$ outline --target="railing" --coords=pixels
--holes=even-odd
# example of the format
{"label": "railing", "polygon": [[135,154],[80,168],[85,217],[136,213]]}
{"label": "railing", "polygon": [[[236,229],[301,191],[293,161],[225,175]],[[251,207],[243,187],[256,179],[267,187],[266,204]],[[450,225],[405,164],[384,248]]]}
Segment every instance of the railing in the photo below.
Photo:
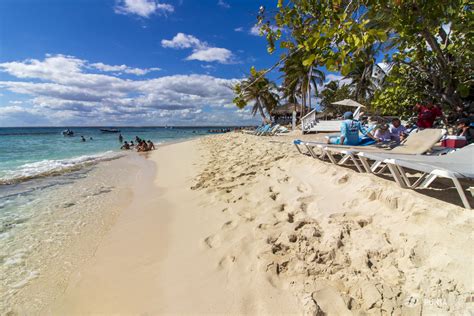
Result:
{"label": "railing", "polygon": [[303,117],[301,118],[302,130],[303,133],[313,127],[316,122],[316,109],[314,109]]}

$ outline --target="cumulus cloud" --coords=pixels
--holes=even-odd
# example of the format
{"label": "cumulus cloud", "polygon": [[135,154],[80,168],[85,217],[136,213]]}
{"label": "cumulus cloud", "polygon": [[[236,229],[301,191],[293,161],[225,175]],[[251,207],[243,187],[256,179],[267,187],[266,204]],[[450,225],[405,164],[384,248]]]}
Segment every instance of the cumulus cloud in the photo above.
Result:
{"label": "cumulus cloud", "polygon": [[[234,93],[227,87],[239,81],[235,79],[226,79],[205,75],[174,75],[140,80],[124,79],[113,75],[90,73],[94,69],[89,62],[72,56],[58,55],[48,55],[43,60],[29,59],[29,60],[0,63],[0,71],[10,74],[16,79],[0,81],[0,88],[21,96],[22,103],[12,101],[10,105],[0,106],[1,120],[3,125],[8,123],[8,118],[14,118],[19,125],[22,117],[28,117],[34,122],[40,122],[44,125],[53,124],[69,124],[69,122],[80,125],[103,124],[149,124],[156,125],[169,123],[174,124],[240,124],[256,122],[251,116],[242,117],[235,112],[236,108],[231,106]],[[101,66],[107,72],[124,71],[108,65],[113,68]],[[37,116],[37,121],[33,120],[33,116]],[[103,65],[108,66],[104,63],[94,63]]]}
{"label": "cumulus cloud", "polygon": [[160,3],[154,0],[117,0],[114,9],[115,13],[129,15],[127,14],[137,15],[146,18],[154,14],[163,14],[170,13],[174,12],[174,6],[164,3]]}
{"label": "cumulus cloud", "polygon": [[224,48],[209,47],[211,48],[206,48],[194,51],[191,55],[186,58],[186,60],[197,60],[207,62],[213,62],[215,61],[221,63],[228,63],[232,58],[232,52]]}
{"label": "cumulus cloud", "polygon": [[182,33],[178,33],[170,40],[165,40],[165,39],[161,41],[162,46],[166,48],[182,49],[185,48],[194,48],[199,49],[207,47],[206,43],[202,42],[197,38],[191,35],[189,35]]}
{"label": "cumulus cloud", "polygon": [[233,59],[233,55],[231,51],[227,49],[209,46],[207,42],[202,41],[192,35],[188,35],[183,33],[178,33],[170,40],[165,39],[161,41],[162,46],[166,48],[181,49],[185,49],[192,48],[193,51],[192,54],[187,57],[186,60],[195,60],[207,62],[218,62],[224,64],[231,63]]}

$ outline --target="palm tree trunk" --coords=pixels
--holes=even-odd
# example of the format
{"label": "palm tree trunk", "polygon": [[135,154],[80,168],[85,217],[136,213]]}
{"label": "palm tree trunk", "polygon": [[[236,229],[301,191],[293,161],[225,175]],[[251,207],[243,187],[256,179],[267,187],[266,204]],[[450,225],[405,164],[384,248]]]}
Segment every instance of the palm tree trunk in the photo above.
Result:
{"label": "palm tree trunk", "polygon": [[265,123],[266,119],[265,113],[264,113],[262,105],[259,98],[257,98],[256,101],[258,105],[258,109],[264,123]]}
{"label": "palm tree trunk", "polygon": [[308,76],[308,98],[309,112],[311,112],[311,80],[313,68],[311,65],[310,70]]}

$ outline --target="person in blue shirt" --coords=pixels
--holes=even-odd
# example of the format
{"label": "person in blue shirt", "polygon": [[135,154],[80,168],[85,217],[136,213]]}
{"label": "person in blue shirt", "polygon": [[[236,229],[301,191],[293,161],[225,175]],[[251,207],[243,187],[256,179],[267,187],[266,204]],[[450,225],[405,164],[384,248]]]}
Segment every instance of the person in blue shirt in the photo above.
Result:
{"label": "person in blue shirt", "polygon": [[341,124],[341,136],[335,139],[329,139],[329,143],[336,144],[350,145],[354,146],[361,145],[361,140],[359,137],[359,132],[375,141],[379,141],[369,132],[367,132],[359,121],[353,119],[353,112],[347,112],[343,114],[344,120]]}

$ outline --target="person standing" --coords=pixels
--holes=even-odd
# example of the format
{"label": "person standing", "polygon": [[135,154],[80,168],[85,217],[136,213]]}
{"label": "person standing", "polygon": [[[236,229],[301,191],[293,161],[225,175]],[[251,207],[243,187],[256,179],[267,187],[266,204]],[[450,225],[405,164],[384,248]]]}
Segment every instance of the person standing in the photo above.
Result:
{"label": "person standing", "polygon": [[123,137],[121,133],[119,135],[119,142],[122,143],[123,141]]}
{"label": "person standing", "polygon": [[440,117],[446,122],[444,115],[439,107],[435,106],[430,101],[424,105],[416,103],[415,110],[418,114],[417,127],[421,129],[428,128],[433,128],[434,123],[436,118]]}

